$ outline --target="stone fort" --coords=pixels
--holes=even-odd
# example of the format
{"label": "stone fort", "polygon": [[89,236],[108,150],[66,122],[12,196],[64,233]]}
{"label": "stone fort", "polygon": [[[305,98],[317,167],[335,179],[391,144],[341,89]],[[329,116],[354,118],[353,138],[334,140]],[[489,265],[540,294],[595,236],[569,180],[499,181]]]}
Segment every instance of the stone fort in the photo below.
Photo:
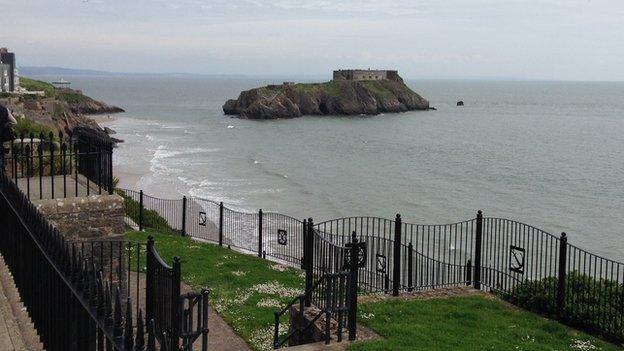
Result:
{"label": "stone fort", "polygon": [[401,81],[397,70],[382,70],[360,69],[348,69],[346,70],[333,70],[333,80],[351,80],[355,81],[374,80],[386,80]]}

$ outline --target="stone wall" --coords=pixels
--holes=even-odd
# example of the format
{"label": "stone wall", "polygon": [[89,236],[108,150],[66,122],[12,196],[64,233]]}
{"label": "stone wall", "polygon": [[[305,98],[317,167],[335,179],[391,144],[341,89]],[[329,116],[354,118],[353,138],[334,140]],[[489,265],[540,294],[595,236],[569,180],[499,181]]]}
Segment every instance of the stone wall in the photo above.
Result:
{"label": "stone wall", "polygon": [[398,71],[394,70],[361,70],[356,69],[352,70],[337,70],[333,72],[333,80],[353,80],[357,81],[364,80],[392,80],[396,81],[400,79],[398,75]]}
{"label": "stone wall", "polygon": [[79,197],[59,199],[42,200],[32,201],[36,206],[61,233],[71,240],[94,240],[109,239],[118,236],[122,236],[125,230],[124,221],[124,203],[123,198],[116,194],[114,195],[94,195],[86,197]]}

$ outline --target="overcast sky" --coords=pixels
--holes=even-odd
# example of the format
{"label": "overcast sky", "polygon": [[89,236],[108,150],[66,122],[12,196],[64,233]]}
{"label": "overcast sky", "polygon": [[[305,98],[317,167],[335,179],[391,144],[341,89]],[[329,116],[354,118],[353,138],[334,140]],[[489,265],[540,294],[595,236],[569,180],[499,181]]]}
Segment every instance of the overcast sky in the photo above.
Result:
{"label": "overcast sky", "polygon": [[18,56],[19,64],[27,66],[56,66],[126,72],[171,72],[273,75],[325,74],[335,68],[360,67],[397,68],[404,77],[462,78],[505,77],[525,79],[597,80],[624,80],[624,0],[359,0],[40,0],[0,0],[0,46],[9,46]]}

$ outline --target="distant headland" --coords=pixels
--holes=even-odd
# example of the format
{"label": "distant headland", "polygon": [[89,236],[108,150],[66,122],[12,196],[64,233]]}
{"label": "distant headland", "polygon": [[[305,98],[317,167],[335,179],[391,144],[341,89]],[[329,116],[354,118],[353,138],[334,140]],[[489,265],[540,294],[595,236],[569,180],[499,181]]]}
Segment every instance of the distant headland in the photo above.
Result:
{"label": "distant headland", "polygon": [[228,115],[236,115],[243,118],[258,119],[290,118],[306,115],[372,115],[389,112],[401,112],[413,110],[426,110],[430,109],[428,101],[405,85],[397,70],[348,69],[334,71],[332,81],[320,83],[303,83],[285,82],[280,85],[270,85],[241,92],[239,98],[228,100],[223,106],[224,113]]}

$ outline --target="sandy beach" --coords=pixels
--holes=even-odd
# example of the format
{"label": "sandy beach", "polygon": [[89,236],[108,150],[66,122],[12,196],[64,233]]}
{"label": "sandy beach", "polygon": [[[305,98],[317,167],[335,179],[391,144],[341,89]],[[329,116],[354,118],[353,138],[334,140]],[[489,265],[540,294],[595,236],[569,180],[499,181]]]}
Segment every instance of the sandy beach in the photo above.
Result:
{"label": "sandy beach", "polygon": [[[143,176],[149,173],[149,171],[145,171],[146,168],[142,167],[132,167],[132,165],[124,164],[117,164],[116,162],[114,169],[114,177],[119,179],[117,187],[128,189],[137,189],[137,185]],[[101,128],[108,127],[112,123],[116,121],[117,117],[113,115],[104,114],[100,115],[89,115],[88,117],[97,123]]]}
{"label": "sandy beach", "polygon": [[113,116],[108,114],[102,114],[100,115],[89,115],[88,117],[103,127],[105,125],[116,120],[116,117]]}

